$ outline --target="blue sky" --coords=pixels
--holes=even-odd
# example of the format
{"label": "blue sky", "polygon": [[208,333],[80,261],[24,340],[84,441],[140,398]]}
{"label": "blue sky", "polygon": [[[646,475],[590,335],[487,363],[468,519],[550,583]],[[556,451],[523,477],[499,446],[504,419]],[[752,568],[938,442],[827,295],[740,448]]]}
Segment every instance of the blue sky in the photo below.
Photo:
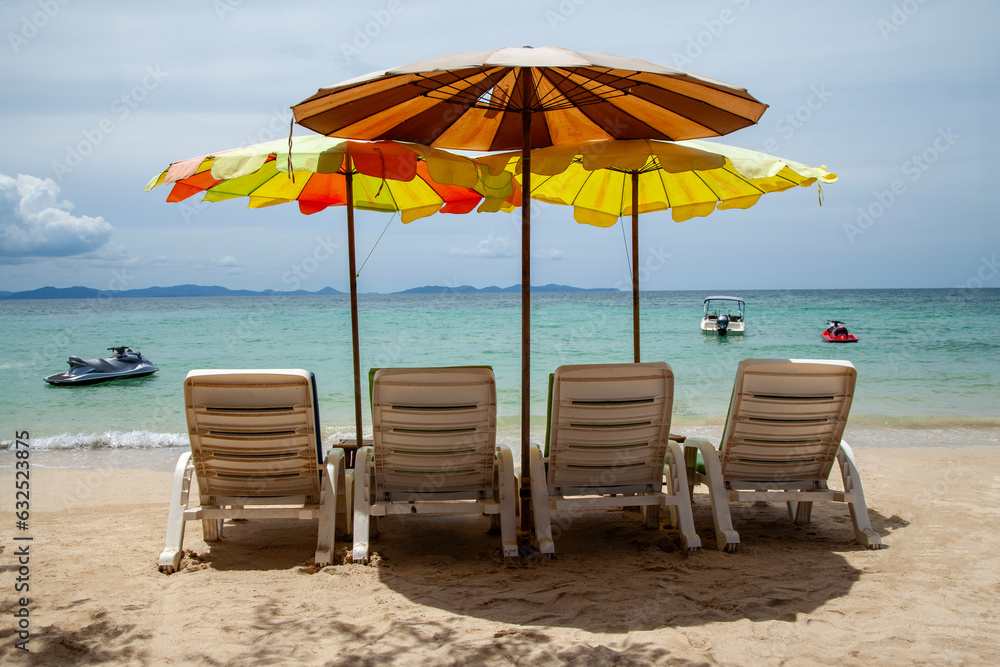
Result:
{"label": "blue sky", "polygon": [[[15,291],[50,285],[121,289],[190,283],[252,289],[348,289],[344,208],[303,217],[293,205],[247,211],[244,202],[166,204],[167,187],[144,192],[145,183],[172,161],[287,135],[291,106],[324,87],[355,76],[455,52],[527,45],[603,51],[673,66],[746,88],[770,107],[758,125],[717,140],[831,169],[840,181],[825,187],[822,207],[815,187],[768,195],[755,207],[674,224],[666,212],[641,217],[642,288],[712,290],[887,287],[1000,287],[1000,239],[994,195],[1000,183],[990,165],[1000,150],[1000,3],[995,0],[808,3],[793,1],[715,0],[696,3],[580,0],[490,3],[391,0],[361,3],[217,1],[106,4],[39,0],[0,3],[0,87],[0,290]],[[520,282],[519,214],[438,215],[403,226],[396,216],[358,214],[358,255],[361,260],[375,247],[358,280],[361,291],[395,291],[426,284],[504,286]],[[532,282],[628,288],[626,245],[621,228],[599,229],[576,224],[569,208],[534,204]]]}

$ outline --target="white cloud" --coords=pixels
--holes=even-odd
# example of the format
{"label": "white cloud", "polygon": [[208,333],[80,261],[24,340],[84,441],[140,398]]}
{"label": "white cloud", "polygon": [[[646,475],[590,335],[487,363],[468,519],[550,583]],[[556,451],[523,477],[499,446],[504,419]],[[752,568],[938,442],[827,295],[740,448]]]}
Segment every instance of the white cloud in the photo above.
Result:
{"label": "white cloud", "polygon": [[59,200],[60,188],[52,179],[42,179],[21,173],[15,178],[0,173],[0,257],[65,257],[85,254],[100,249],[110,241],[114,228],[101,217],[75,216],[70,212],[74,206],[69,201]]}
{"label": "white cloud", "polygon": [[228,273],[232,274],[241,272],[241,264],[233,255],[226,255],[217,261],[217,264],[221,267]]}
{"label": "white cloud", "polygon": [[456,248],[451,251],[451,256],[482,258],[510,258],[518,256],[508,236],[495,236],[491,233],[487,238],[480,241],[474,249],[460,249]]}

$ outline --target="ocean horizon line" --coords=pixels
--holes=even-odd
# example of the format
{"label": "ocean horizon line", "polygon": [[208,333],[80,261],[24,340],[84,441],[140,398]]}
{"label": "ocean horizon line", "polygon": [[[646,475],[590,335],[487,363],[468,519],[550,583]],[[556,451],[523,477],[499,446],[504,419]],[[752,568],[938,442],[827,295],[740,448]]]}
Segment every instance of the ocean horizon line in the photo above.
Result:
{"label": "ocean horizon line", "polygon": [[[82,286],[76,286],[60,288],[48,286],[31,290],[15,291],[0,291],[0,300],[126,298],[216,297],[247,296],[314,296],[347,295],[347,293],[328,286],[316,291],[300,290],[286,291],[269,289],[261,290],[233,289],[216,285],[209,286],[184,284],[166,287],[156,286],[124,290],[103,290]],[[480,288],[468,285],[454,286],[427,285],[393,292],[361,292],[367,294],[503,293],[519,293],[522,285],[517,284],[506,287],[491,286]],[[584,288],[550,283],[545,285],[532,285],[531,292],[593,292],[622,291],[612,287]]]}
{"label": "ocean horizon line", "polygon": [[[291,291],[235,289],[215,285],[209,286],[183,284],[165,287],[156,286],[126,290],[102,290],[83,286],[59,287],[47,286],[31,290],[11,291],[0,290],[0,300],[134,298],[247,297],[276,296],[345,296],[349,294],[329,286],[313,291],[299,289]],[[358,293],[362,295],[460,294],[505,294],[521,292],[521,284],[515,284],[507,287],[491,286],[484,287],[428,285],[387,292],[369,291]],[[795,292],[818,291],[846,291],[857,292],[882,290],[909,291],[975,289],[997,291],[1000,287],[986,287],[972,288],[960,286],[956,287],[896,287],[832,288],[801,287],[791,288],[743,288],[735,292]],[[612,287],[589,288],[549,283],[545,285],[532,285],[531,293],[564,292],[626,292],[631,291]],[[720,293],[727,291],[717,288],[639,290],[644,293],[655,292],[689,292]]]}

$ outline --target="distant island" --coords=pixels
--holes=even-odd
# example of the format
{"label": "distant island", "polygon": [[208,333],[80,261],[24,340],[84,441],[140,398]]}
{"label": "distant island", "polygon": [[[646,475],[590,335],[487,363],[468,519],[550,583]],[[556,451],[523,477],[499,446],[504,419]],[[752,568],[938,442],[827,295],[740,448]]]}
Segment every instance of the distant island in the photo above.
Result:
{"label": "distant island", "polygon": [[303,290],[287,291],[267,290],[263,291],[241,290],[232,290],[219,286],[203,286],[187,284],[168,287],[155,287],[126,290],[101,290],[79,286],[65,288],[45,287],[35,290],[0,294],[0,299],[73,299],[183,297],[263,296],[282,295],[326,295],[344,294],[327,286],[316,293]]}
{"label": "distant island", "polygon": [[[291,291],[266,290],[262,291],[242,290],[233,290],[219,286],[203,286],[186,284],[169,287],[155,287],[126,290],[101,290],[79,286],[60,288],[50,286],[28,291],[12,292],[0,292],[0,299],[13,300],[44,299],[146,298],[181,297],[274,296],[292,296],[341,295],[346,293],[328,287],[315,291],[297,290]],[[520,284],[504,288],[494,286],[479,288],[466,285],[457,287],[435,286],[425,286],[392,293],[397,294],[485,293],[519,293],[522,289]],[[587,289],[561,285],[550,284],[542,286],[533,286],[531,292],[617,291],[612,288]]]}
{"label": "distant island", "polygon": [[[448,293],[521,293],[521,283],[503,288],[495,286],[480,288],[465,285],[456,287],[436,286],[427,286],[414,288],[394,293],[395,294],[425,294]],[[531,292],[567,292],[590,291],[618,291],[611,288],[581,288],[562,285],[549,284],[542,286],[535,286],[531,287]]]}

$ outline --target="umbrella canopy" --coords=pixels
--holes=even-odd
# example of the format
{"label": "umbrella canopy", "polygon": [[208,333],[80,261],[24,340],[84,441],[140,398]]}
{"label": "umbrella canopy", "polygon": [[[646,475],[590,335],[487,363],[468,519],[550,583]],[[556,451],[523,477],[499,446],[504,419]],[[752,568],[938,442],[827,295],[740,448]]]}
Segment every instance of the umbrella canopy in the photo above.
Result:
{"label": "umbrella canopy", "polygon": [[[147,191],[163,183],[174,185],[167,202],[177,202],[202,192],[206,201],[218,201],[248,196],[248,208],[257,208],[296,201],[302,213],[311,214],[331,206],[348,205],[356,209],[400,213],[404,223],[439,212],[464,214],[484,203],[483,186],[476,163],[466,157],[420,145],[385,141],[375,142],[338,140],[316,135],[262,143],[191,158],[173,163],[146,186]],[[347,188],[350,179],[354,195],[348,201]]]}
{"label": "umbrella canopy", "polygon": [[[751,208],[763,194],[836,181],[838,177],[823,166],[815,167],[760,152],[708,141],[665,142],[641,140],[585,142],[532,150],[532,198],[549,203],[574,206],[574,219],[581,223],[603,227],[613,226],[620,217],[669,209],[674,220],[678,222],[709,215],[715,210]],[[520,178],[522,169],[521,152],[508,152],[479,157],[476,161],[489,167],[491,173],[497,175],[505,171]],[[633,175],[637,176],[639,201],[637,211],[633,207]]]}
{"label": "umbrella canopy", "polygon": [[680,140],[724,135],[755,123],[767,108],[744,89],[642,60],[593,51],[579,53],[556,47],[525,47],[453,54],[363,76],[323,89],[292,108],[298,124],[328,136],[412,141],[442,148],[488,151],[521,149],[524,139],[522,113],[540,114],[531,119],[530,147],[604,139],[639,139]]}
{"label": "umbrella canopy", "polygon": [[[576,52],[556,47],[524,47],[460,53],[366,75],[321,90],[292,108],[297,123],[324,135],[363,139],[388,139],[413,141],[441,148],[488,151],[521,149],[523,163],[530,164],[530,149],[579,141],[640,138],[674,140],[721,136],[755,123],[767,108],[744,89],[645,61],[599,52]],[[530,528],[530,481],[528,471],[530,413],[530,198],[524,198],[522,208],[522,356],[521,399],[522,527]],[[521,185],[531,192],[531,168],[527,168]]]}
{"label": "umbrella canopy", "polygon": [[513,206],[504,197],[513,198],[515,183],[504,185],[503,180],[484,175],[485,183],[480,179],[481,168],[469,158],[425,146],[384,141],[376,142],[336,140],[321,136],[306,136],[262,143],[174,162],[148,183],[147,191],[161,184],[174,185],[166,201],[177,202],[202,192],[204,201],[218,201],[241,197],[249,197],[248,208],[258,208],[296,201],[302,213],[313,214],[330,206],[347,205],[356,431],[358,444],[362,439],[361,394],[354,222],[353,209],[399,212],[404,223],[439,212],[467,213],[480,204],[480,210],[496,210]]}
{"label": "umbrella canopy", "polygon": [[[574,218],[580,223],[603,227],[613,226],[621,217],[632,216],[632,260],[634,360],[639,363],[638,214],[670,209],[673,219],[678,222],[708,215],[717,209],[744,209],[754,206],[763,194],[782,191],[798,186],[807,187],[815,183],[832,183],[838,178],[823,166],[815,167],[751,150],[700,140],[665,142],[644,140],[586,142],[532,150],[532,198],[549,203],[574,206]],[[504,172],[520,179],[523,167],[521,152],[507,152],[477,158],[497,177]]]}

